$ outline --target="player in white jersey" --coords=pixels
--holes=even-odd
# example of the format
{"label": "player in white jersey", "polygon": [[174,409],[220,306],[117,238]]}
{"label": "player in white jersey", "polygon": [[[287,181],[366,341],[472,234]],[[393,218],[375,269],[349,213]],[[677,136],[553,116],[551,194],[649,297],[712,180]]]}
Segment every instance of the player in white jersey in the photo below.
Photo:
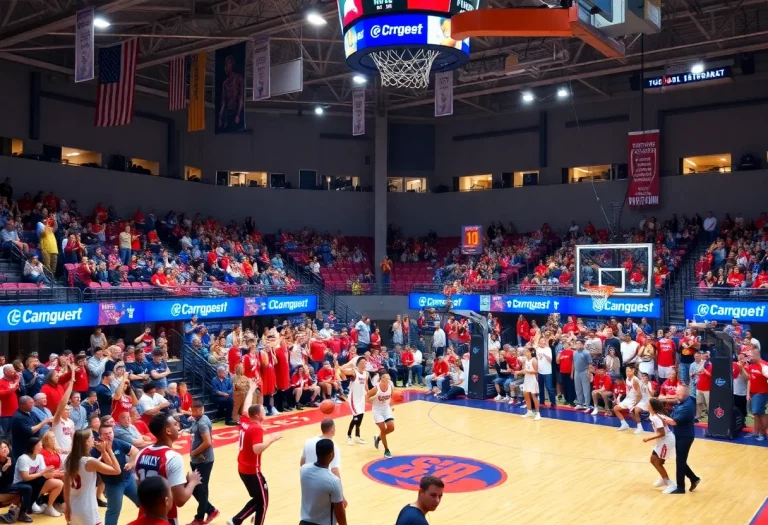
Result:
{"label": "player in white jersey", "polygon": [[382,442],[385,448],[384,457],[388,458],[392,457],[387,441],[387,435],[395,431],[394,419],[390,405],[394,388],[393,384],[388,373],[381,373],[379,381],[377,385],[368,391],[367,398],[372,404],[372,413],[374,421],[379,428],[380,432],[379,436],[374,436],[374,444],[377,449]]}
{"label": "player in white jersey", "polygon": [[614,412],[621,422],[618,431],[630,429],[624,417],[624,411],[628,411],[633,417],[638,425],[636,433],[642,432],[642,427],[639,417],[639,412],[635,412],[635,408],[642,396],[642,386],[640,381],[635,374],[635,369],[633,365],[626,365],[626,397],[619,403],[615,404],[614,408]]}
{"label": "player in white jersey", "polygon": [[671,481],[667,472],[664,466],[666,459],[675,459],[675,448],[676,444],[674,434],[670,431],[669,427],[659,414],[663,414],[664,410],[664,404],[656,398],[650,398],[649,403],[650,421],[656,434],[643,439],[644,442],[655,441],[654,448],[650,458],[651,463],[662,477],[654,483],[654,487],[665,487],[665,492],[675,490],[677,487],[675,483]]}
{"label": "player in white jersey", "polygon": [[[98,474],[115,476],[121,473],[121,467],[114,454],[110,445],[100,441],[95,443],[92,433],[89,429],[77,431],[73,439],[72,450],[65,465],[64,498],[67,503],[65,513],[66,522],[70,525],[101,525],[102,521],[98,509],[96,494],[96,489]],[[90,451],[95,447],[101,454],[101,459],[91,458]]]}
{"label": "player in white jersey", "polygon": [[[348,402],[353,416],[348,429],[348,444],[352,445],[356,442],[360,444],[366,443],[360,436],[360,427],[365,413],[366,397],[368,382],[368,373],[365,369],[366,363],[366,358],[362,356],[358,356],[353,358],[347,363],[343,365],[340,369],[342,373],[349,377],[349,391]],[[352,431],[354,427],[356,435],[354,442],[352,436]]]}

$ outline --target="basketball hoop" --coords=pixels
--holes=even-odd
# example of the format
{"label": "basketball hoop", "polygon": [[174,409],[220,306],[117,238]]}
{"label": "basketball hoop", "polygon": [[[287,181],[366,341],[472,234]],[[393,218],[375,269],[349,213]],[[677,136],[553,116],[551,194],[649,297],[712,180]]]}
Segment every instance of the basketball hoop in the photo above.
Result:
{"label": "basketball hoop", "polygon": [[614,286],[603,285],[599,286],[591,286],[586,288],[592,298],[593,308],[595,312],[601,312],[605,309],[608,299],[613,293],[616,287]]}
{"label": "basketball hoop", "polygon": [[405,48],[401,49],[384,49],[371,52],[370,55],[380,73],[383,85],[398,88],[426,89],[429,84],[429,77],[433,63],[440,52],[436,50],[424,48]]}

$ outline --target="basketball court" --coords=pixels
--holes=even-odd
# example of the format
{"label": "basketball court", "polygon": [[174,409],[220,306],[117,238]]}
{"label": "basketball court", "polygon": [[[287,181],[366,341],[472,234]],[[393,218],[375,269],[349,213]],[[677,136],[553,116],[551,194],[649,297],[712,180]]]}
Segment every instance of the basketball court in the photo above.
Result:
{"label": "basketball court", "polygon": [[[437,473],[449,483],[439,509],[427,518],[431,524],[501,523],[510,519],[536,523],[602,523],[619,520],[624,524],[660,523],[713,523],[725,515],[732,524],[749,524],[768,494],[768,482],[760,466],[768,462],[768,447],[748,445],[742,437],[734,443],[697,438],[689,462],[703,481],[696,492],[680,496],[664,495],[651,484],[659,477],[647,461],[653,446],[631,432],[616,432],[616,418],[594,417],[567,409],[542,411],[543,419],[537,422],[520,418],[521,409],[504,404],[463,399],[445,403],[433,402],[413,390],[394,411],[398,429],[389,438],[394,457],[385,461],[371,443],[376,429],[368,413],[361,428],[368,445],[347,446],[345,433],[350,419],[345,405],[338,405],[336,443],[342,454],[341,470],[349,524],[392,525],[400,508],[416,498],[410,487],[427,473]],[[300,507],[299,460],[305,439],[319,434],[319,423],[324,416],[319,410],[308,410],[266,420],[266,433],[281,432],[284,437],[265,452],[262,462],[270,493],[270,504],[265,524],[298,524]],[[236,472],[237,428],[216,426],[213,433],[216,447],[210,501],[223,512],[213,523],[222,524],[247,502],[247,494]],[[196,502],[192,499],[180,511],[180,524],[192,522]],[[136,509],[126,500],[119,524],[124,525],[135,519]],[[60,519],[35,516],[35,523],[60,523]],[[187,454],[187,436],[176,447]],[[669,472],[674,477],[674,461]]]}

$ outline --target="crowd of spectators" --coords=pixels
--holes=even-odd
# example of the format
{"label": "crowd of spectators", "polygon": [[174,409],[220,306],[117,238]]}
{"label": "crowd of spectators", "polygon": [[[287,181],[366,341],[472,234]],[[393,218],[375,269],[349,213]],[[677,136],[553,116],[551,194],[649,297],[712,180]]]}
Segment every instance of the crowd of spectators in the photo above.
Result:
{"label": "crowd of spectators", "polygon": [[65,275],[69,285],[83,289],[104,286],[129,286],[133,283],[141,283],[173,293],[185,293],[190,287],[215,286],[225,291],[238,286],[252,286],[292,291],[298,286],[295,278],[287,272],[280,254],[271,255],[252,218],[248,216],[241,225],[234,221],[224,224],[210,217],[193,216],[172,211],[159,218],[154,210],[146,214],[140,207],[129,217],[120,217],[113,207],[99,203],[92,212],[80,211],[76,201],[67,201],[52,193],[26,194],[15,200],[10,180],[6,179],[0,199],[0,237],[5,251],[14,248],[25,259],[22,273],[24,281],[40,285],[51,284],[57,275]]}
{"label": "crowd of spectators", "polygon": [[[121,443],[128,461],[134,461],[139,450],[155,442],[146,425],[153,416],[162,412],[175,416],[185,428],[188,424],[193,400],[184,383],[169,382],[170,371],[167,361],[167,340],[163,331],[155,339],[148,328],[127,345],[123,339],[108,339],[98,327],[90,337],[88,349],[76,354],[69,350],[49,354],[45,363],[38,352],[32,352],[6,364],[4,355],[0,357],[0,463],[9,466],[0,471],[0,491],[3,495],[3,503],[14,503],[9,513],[0,517],[1,522],[32,522],[31,515],[42,513],[56,517],[61,515],[65,503],[63,487],[65,460],[73,449],[73,437],[78,430],[90,429],[94,435]],[[136,504],[135,484],[129,469],[123,475],[102,480],[98,489],[98,504],[107,508],[106,525],[116,525],[125,495]]]}

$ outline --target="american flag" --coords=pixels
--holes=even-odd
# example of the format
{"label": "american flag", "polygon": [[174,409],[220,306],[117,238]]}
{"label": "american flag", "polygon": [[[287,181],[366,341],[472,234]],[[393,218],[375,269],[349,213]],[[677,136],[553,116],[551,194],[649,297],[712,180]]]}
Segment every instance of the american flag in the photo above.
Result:
{"label": "american flag", "polygon": [[169,64],[169,82],[168,87],[169,111],[176,111],[185,109],[187,98],[187,91],[186,87],[188,78],[187,73],[186,58],[182,57],[172,60]]}
{"label": "american flag", "polygon": [[116,45],[100,49],[99,56],[99,75],[95,125],[99,127],[125,125],[132,122],[135,97],[135,88],[136,66],[138,51],[138,39],[134,38]]}

